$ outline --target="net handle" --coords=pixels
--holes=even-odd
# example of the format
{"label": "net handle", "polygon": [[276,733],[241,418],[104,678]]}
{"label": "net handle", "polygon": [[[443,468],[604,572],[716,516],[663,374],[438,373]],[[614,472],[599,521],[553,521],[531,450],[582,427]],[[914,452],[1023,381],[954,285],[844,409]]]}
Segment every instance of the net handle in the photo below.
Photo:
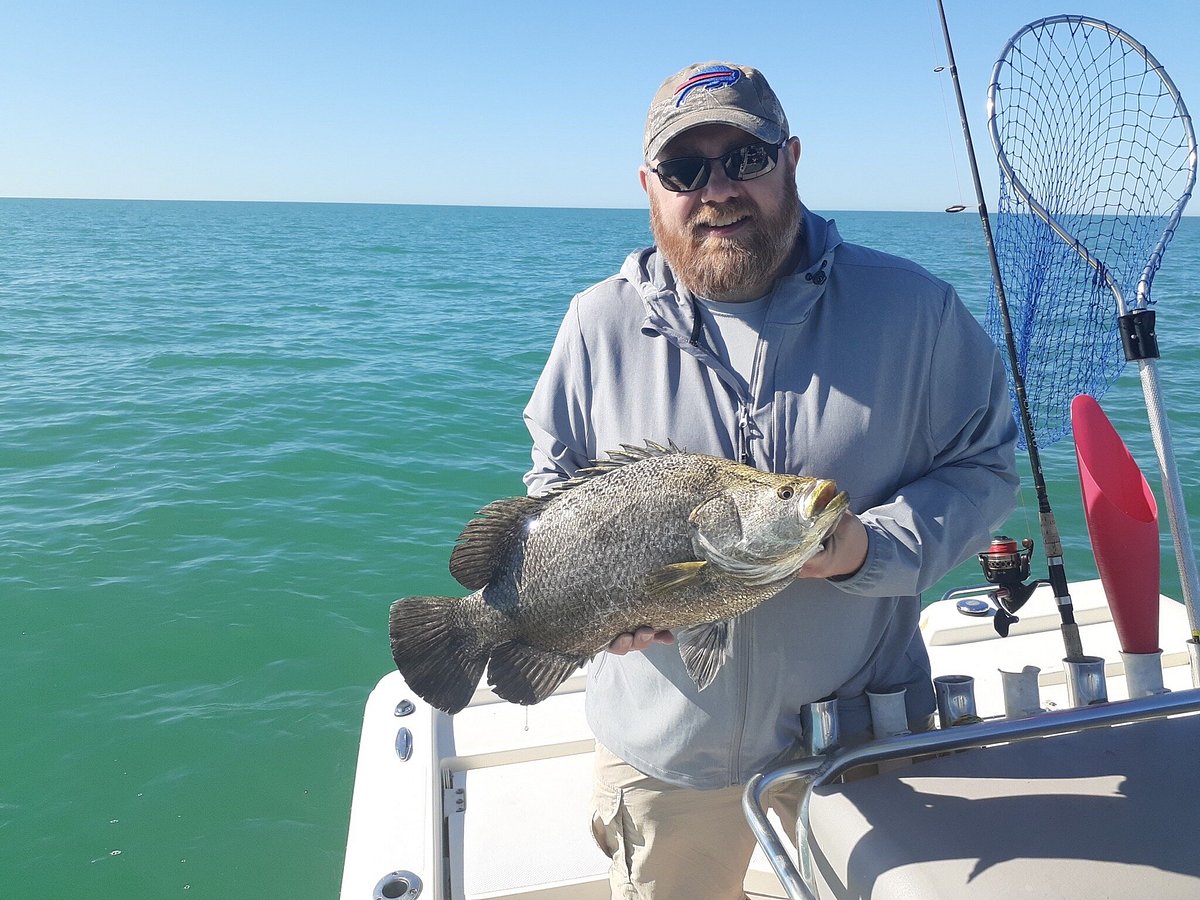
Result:
{"label": "net handle", "polygon": [[1029,207],[1102,278],[1116,299],[1119,316],[1126,315],[1129,311],[1124,294],[1105,266],[1040,203],[1029,192],[1017,176],[1002,145],[996,120],[1001,74],[1015,45],[1025,35],[1056,24],[1067,24],[1074,28],[1082,26],[1101,29],[1133,49],[1160,79],[1175,104],[1186,138],[1189,153],[1187,182],[1184,190],[1170,212],[1168,223],[1145,265],[1138,282],[1135,309],[1145,309],[1151,303],[1150,292],[1151,283],[1194,187],[1197,169],[1197,146],[1191,118],[1177,87],[1163,66],[1143,44],[1116,26],[1098,19],[1075,15],[1058,15],[1036,20],[1023,27],[1004,46],[993,68],[987,96],[987,118],[988,128],[999,165],[1014,190]]}

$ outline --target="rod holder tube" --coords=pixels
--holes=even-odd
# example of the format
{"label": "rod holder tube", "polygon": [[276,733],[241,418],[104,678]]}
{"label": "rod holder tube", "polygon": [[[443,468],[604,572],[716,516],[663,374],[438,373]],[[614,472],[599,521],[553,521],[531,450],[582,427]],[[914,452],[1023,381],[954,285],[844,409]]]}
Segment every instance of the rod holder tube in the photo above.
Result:
{"label": "rod holder tube", "polygon": [[836,697],[810,703],[802,707],[801,717],[806,755],[811,756],[822,755],[838,745],[839,737],[837,702]]}
{"label": "rod holder tube", "polygon": [[978,723],[980,720],[976,712],[974,689],[974,678],[966,675],[945,675],[934,678],[934,683],[940,728],[945,729],[960,725]]}
{"label": "rod holder tube", "polygon": [[1029,665],[1018,671],[998,670],[1001,677],[1006,720],[1014,720],[1027,718],[1044,712],[1040,704],[1040,694],[1038,678],[1041,669],[1036,666]]}
{"label": "rod holder tube", "polygon": [[[909,727],[906,704],[906,688],[902,688],[889,692],[867,692],[871,715],[873,736],[875,740],[885,740],[892,737],[908,735],[912,732]],[[910,764],[908,761],[890,760],[876,767],[878,772],[892,771]]]}
{"label": "rod holder tube", "polygon": [[1193,638],[1185,642],[1188,651],[1193,688],[1194,687],[1200,688],[1200,640]]}
{"label": "rod holder tube", "polygon": [[895,691],[878,693],[867,691],[871,714],[873,735],[876,740],[909,733],[905,700],[906,689],[901,688]]}
{"label": "rod holder tube", "polygon": [[1165,693],[1161,660],[1162,653],[1161,649],[1151,653],[1130,653],[1120,651],[1125,673],[1128,697],[1132,699]]}
{"label": "rod holder tube", "polygon": [[1083,656],[1077,659],[1063,659],[1069,704],[1073,707],[1079,708],[1108,702],[1105,672],[1105,663],[1103,658],[1094,656]]}

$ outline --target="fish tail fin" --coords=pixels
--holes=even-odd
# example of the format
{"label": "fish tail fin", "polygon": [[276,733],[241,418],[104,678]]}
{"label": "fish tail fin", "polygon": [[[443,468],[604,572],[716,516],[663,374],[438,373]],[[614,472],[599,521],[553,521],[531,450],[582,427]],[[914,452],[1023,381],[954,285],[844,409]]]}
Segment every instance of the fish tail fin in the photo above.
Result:
{"label": "fish tail fin", "polygon": [[389,627],[392,654],[396,665],[410,687],[429,704],[450,714],[455,714],[468,704],[483,674],[488,658],[488,648],[481,646],[478,635],[467,620],[463,598],[420,596],[397,600],[391,605]]}
{"label": "fish tail fin", "polygon": [[517,641],[508,641],[493,648],[488,668],[488,682],[498,696],[507,701],[524,705],[535,704],[545,699],[577,669],[588,661],[588,657],[537,649]]}

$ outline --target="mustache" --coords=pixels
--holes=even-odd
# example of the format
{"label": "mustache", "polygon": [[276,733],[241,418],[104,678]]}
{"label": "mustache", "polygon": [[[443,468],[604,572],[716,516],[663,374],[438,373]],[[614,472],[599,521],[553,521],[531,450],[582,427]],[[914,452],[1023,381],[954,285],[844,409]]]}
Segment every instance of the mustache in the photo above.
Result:
{"label": "mustache", "polygon": [[737,198],[728,202],[706,204],[699,209],[689,217],[688,226],[693,228],[712,225],[720,221],[725,221],[743,216],[755,216],[758,212],[757,205],[745,198]]}

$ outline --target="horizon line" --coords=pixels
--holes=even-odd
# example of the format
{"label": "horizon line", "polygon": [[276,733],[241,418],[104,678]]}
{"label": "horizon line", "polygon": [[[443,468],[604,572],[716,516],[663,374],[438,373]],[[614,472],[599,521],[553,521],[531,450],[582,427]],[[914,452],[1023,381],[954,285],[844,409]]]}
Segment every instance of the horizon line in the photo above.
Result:
{"label": "horizon line", "polygon": [[[615,206],[547,205],[496,203],[415,202],[356,200],[300,200],[209,198],[88,197],[2,195],[0,201],[10,201],[156,203],[214,203],[318,205],[407,206],[442,208],[536,209],[557,210],[585,210],[648,211],[647,206]],[[948,209],[870,209],[863,207],[822,207],[821,211],[838,212],[901,213],[929,213],[948,214]],[[972,211],[970,206],[963,211]]]}
{"label": "horizon line", "polygon": [[[2,195],[0,201],[127,203],[211,203],[280,205],[403,206],[439,208],[533,209],[542,210],[647,211],[647,206],[592,206],[511,204],[499,203],[439,203],[359,200],[286,200],[211,198],[87,197],[51,197]],[[957,209],[871,209],[860,207],[817,207],[813,211],[824,213],[886,213],[955,215],[965,212],[970,219],[978,215],[978,207],[968,206]],[[1200,217],[1199,209],[1191,213],[1184,211],[1181,218]],[[987,208],[989,216],[997,211]]]}

